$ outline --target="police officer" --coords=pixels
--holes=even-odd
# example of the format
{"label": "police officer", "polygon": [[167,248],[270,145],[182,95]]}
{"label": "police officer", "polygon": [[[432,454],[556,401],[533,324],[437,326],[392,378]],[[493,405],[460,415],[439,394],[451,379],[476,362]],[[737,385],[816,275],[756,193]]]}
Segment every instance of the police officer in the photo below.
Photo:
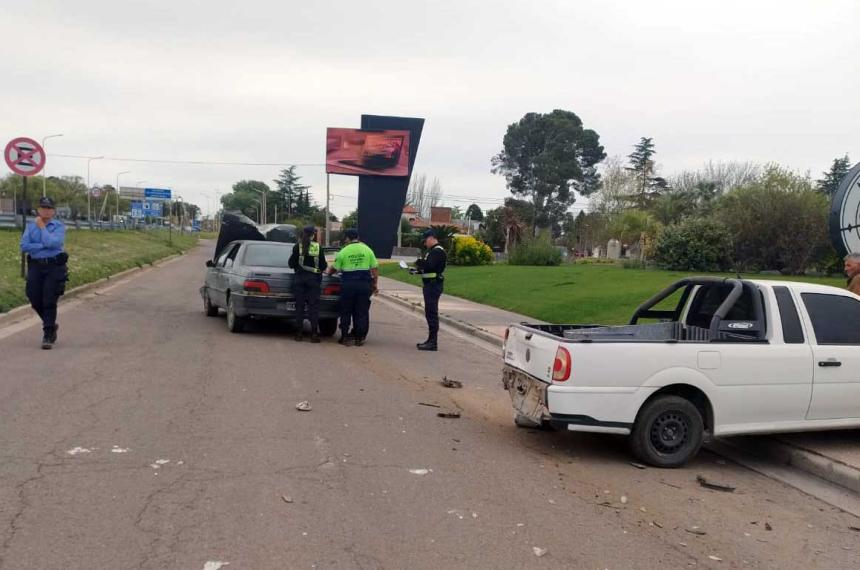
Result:
{"label": "police officer", "polygon": [[[295,337],[295,341],[302,341],[304,322],[306,313],[311,325],[311,343],[320,343],[318,324],[320,292],[323,272],[327,269],[327,263],[320,244],[313,239],[316,233],[316,228],[310,225],[303,228],[301,241],[295,245],[288,263],[291,268],[295,270],[294,285],[293,289],[296,301],[296,305],[298,329]],[[307,304],[307,313],[304,309]]]}
{"label": "police officer", "polygon": [[56,212],[53,200],[48,197],[42,197],[39,202],[37,218],[27,224],[20,241],[20,250],[27,255],[28,263],[26,293],[32,307],[42,320],[43,326],[42,349],[51,349],[57,338],[58,325],[56,324],[58,299],[65,292],[65,285],[68,278],[67,266],[68,256],[64,251],[65,227],[55,216]]}
{"label": "police officer", "polygon": [[[328,273],[341,272],[340,322],[341,333],[340,344],[347,346],[354,343],[356,347],[363,345],[369,329],[369,319],[370,297],[378,292],[378,262],[371,248],[359,241],[359,235],[356,229],[345,230],[346,245],[337,253],[334,263],[328,269]],[[354,327],[350,336],[350,324]]]}
{"label": "police officer", "polygon": [[439,300],[443,292],[444,272],[447,261],[447,255],[444,248],[440,245],[435,230],[429,229],[423,234],[424,246],[428,250],[424,259],[419,259],[416,263],[417,270],[415,272],[421,275],[423,283],[423,293],[426,319],[429,331],[428,339],[424,342],[417,345],[418,350],[427,351],[436,351],[439,326],[438,313]]}

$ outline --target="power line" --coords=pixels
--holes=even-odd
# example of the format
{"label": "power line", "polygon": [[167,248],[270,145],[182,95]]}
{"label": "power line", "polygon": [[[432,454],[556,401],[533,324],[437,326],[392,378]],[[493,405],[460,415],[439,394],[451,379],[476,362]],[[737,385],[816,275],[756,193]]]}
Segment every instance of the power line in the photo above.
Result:
{"label": "power line", "polygon": [[[119,157],[104,157],[104,160],[123,162],[150,163],[177,164],[200,165],[242,166],[272,166],[279,167],[300,166],[304,167],[311,166],[324,166],[326,163],[264,163],[242,162],[191,160],[146,159]],[[78,155],[60,154],[52,153],[51,156],[66,158],[88,159],[92,156]]]}

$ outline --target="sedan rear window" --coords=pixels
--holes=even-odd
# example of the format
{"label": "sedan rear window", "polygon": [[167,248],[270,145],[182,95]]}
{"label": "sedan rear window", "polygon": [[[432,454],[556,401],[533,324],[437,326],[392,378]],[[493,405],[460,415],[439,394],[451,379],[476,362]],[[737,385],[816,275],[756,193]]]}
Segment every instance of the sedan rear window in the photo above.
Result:
{"label": "sedan rear window", "polygon": [[244,265],[251,266],[284,267],[288,267],[288,263],[292,248],[284,245],[264,244],[257,244],[247,246],[243,261]]}

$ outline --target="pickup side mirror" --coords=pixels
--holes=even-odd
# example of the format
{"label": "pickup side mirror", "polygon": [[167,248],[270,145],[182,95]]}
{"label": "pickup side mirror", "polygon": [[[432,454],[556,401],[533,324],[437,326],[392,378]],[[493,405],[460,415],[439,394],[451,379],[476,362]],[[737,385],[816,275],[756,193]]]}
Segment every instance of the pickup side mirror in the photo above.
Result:
{"label": "pickup side mirror", "polygon": [[206,267],[209,268],[214,267],[215,264],[213,260],[207,260],[206,263]]}

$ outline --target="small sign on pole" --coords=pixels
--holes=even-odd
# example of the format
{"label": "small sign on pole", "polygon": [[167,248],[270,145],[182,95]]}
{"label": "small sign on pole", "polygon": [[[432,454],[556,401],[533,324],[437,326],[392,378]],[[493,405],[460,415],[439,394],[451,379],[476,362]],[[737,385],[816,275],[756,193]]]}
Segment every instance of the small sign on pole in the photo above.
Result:
{"label": "small sign on pole", "polygon": [[[44,167],[46,159],[45,151],[40,144],[34,140],[27,137],[17,137],[7,144],[4,151],[4,158],[8,167],[15,173],[22,176],[22,226],[26,231],[27,217],[27,178],[39,173]],[[22,278],[26,277],[25,260],[25,255],[22,251],[21,258],[21,274]]]}

